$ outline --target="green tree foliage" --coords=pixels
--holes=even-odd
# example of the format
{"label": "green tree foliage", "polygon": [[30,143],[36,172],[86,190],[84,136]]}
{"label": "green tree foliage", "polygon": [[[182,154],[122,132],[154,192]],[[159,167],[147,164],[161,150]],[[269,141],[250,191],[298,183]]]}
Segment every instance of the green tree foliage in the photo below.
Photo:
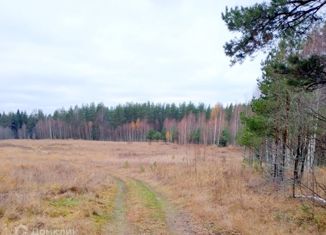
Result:
{"label": "green tree foliage", "polygon": [[[244,124],[244,128],[238,137],[238,140],[240,144],[248,147],[255,150],[256,151],[258,151],[269,129],[268,122],[267,118],[260,114],[255,114],[257,115],[250,116],[246,116],[242,115],[241,119]],[[258,106],[259,103],[254,104]]]}
{"label": "green tree foliage", "polygon": [[219,142],[219,146],[224,147],[226,147],[230,141],[230,134],[228,130],[229,129],[224,129],[222,132],[221,138],[220,138]]}
{"label": "green tree foliage", "polygon": [[197,129],[195,130],[191,133],[190,140],[191,143],[196,143],[197,145],[200,141],[200,129]]}
{"label": "green tree foliage", "polygon": [[274,45],[277,40],[281,38],[289,38],[289,37],[300,40],[312,29],[315,24],[323,21],[322,13],[321,13],[326,4],[326,0],[307,0],[303,1],[289,0],[272,0],[268,2],[258,3],[248,7],[242,7],[226,8],[225,12],[222,14],[222,18],[226,23],[229,30],[231,31],[240,33],[240,37],[227,42],[224,47],[226,55],[232,57],[232,62],[243,61],[246,57],[251,55],[258,50]]}
{"label": "green tree foliage", "polygon": [[147,139],[151,141],[157,141],[162,139],[162,134],[158,131],[151,129],[147,134]]}
{"label": "green tree foliage", "polygon": [[321,56],[313,55],[307,58],[303,58],[297,55],[290,55],[287,59],[287,63],[279,63],[274,66],[275,73],[277,73],[280,75],[286,76],[288,80],[288,84],[296,87],[303,88],[309,91],[316,90],[322,86],[326,85],[326,56]]}

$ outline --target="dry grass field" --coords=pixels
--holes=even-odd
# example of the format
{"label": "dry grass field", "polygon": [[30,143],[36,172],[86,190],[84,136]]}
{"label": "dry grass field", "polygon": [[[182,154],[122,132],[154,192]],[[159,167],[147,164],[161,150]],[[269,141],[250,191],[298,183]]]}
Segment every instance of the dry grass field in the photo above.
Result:
{"label": "dry grass field", "polygon": [[222,148],[193,145],[179,145],[160,143],[136,143],[46,140],[34,141],[30,140],[0,141],[0,222],[1,234],[13,234],[19,225],[22,233],[25,228],[29,232],[56,231],[61,234],[326,234],[326,210],[315,206],[307,202],[303,203],[291,198],[286,190],[277,190],[261,176],[259,172],[243,164],[241,150],[236,148]]}

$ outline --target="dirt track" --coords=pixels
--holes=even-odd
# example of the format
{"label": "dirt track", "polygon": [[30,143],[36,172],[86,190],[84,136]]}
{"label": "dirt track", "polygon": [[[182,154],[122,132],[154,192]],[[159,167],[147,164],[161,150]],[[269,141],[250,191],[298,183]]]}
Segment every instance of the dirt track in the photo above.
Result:
{"label": "dirt track", "polygon": [[[198,224],[195,226],[189,214],[176,209],[174,205],[168,199],[154,191],[152,188],[142,181],[137,179],[123,176],[112,175],[118,188],[118,192],[116,196],[113,214],[113,219],[108,223],[106,232],[109,234],[121,234],[125,235],[130,234],[172,234],[176,235],[187,234],[209,234],[207,230],[206,233]],[[128,215],[134,218],[128,219]],[[131,216],[130,213],[136,213]]]}

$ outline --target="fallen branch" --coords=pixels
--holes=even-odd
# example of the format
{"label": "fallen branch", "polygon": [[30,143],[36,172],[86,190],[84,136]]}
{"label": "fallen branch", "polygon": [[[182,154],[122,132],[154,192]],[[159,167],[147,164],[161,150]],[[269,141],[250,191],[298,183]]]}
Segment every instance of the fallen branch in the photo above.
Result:
{"label": "fallen branch", "polygon": [[299,198],[306,199],[316,202],[321,205],[324,206],[326,206],[326,200],[320,197],[316,196],[308,196],[300,195],[296,195],[295,198]]}

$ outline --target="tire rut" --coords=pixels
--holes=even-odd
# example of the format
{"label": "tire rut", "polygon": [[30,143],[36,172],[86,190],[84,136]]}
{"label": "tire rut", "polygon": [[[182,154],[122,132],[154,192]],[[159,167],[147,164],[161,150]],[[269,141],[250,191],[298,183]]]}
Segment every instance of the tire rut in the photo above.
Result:
{"label": "tire rut", "polygon": [[117,193],[115,199],[114,206],[114,210],[112,216],[112,220],[107,226],[106,230],[106,234],[128,235],[129,234],[127,221],[126,216],[126,205],[127,187],[125,182],[119,178],[115,176],[111,176],[115,181],[117,185]]}

